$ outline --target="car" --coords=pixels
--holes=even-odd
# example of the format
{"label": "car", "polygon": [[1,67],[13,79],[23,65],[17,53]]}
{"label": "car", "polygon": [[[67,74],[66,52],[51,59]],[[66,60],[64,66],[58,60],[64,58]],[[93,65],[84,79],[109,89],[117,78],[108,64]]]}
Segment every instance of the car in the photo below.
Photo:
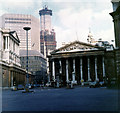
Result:
{"label": "car", "polygon": [[32,85],[30,84],[28,84],[29,89],[33,88],[32,87]]}
{"label": "car", "polygon": [[99,82],[100,86],[102,87],[106,86],[105,82],[101,81],[103,82]]}
{"label": "car", "polygon": [[31,84],[31,88],[34,88],[34,84]]}
{"label": "car", "polygon": [[89,86],[89,82],[83,82],[84,86]]}
{"label": "car", "polygon": [[100,86],[99,82],[95,81],[96,82],[91,82],[89,83],[89,87],[92,88],[100,87]]}
{"label": "car", "polygon": [[40,87],[40,84],[34,84],[34,87]]}
{"label": "car", "polygon": [[36,84],[37,87],[40,87],[40,84]]}
{"label": "car", "polygon": [[13,86],[12,89],[12,91],[17,91],[17,87],[15,86]]}
{"label": "car", "polygon": [[48,88],[51,84],[50,83],[46,83],[46,85]]}
{"label": "car", "polygon": [[19,90],[23,90],[24,89],[24,85],[20,84],[17,86],[18,91]]}
{"label": "car", "polygon": [[37,84],[34,84],[34,88],[37,87]]}

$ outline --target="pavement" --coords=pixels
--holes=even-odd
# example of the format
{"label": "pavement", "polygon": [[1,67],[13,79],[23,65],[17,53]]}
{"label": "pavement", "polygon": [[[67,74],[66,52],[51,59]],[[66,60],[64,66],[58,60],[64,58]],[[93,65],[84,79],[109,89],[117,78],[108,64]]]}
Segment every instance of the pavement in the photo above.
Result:
{"label": "pavement", "polygon": [[117,112],[119,108],[118,103],[119,94],[117,89],[108,89],[104,87],[102,88],[97,88],[81,87],[77,86],[73,89],[59,88],[47,88],[41,89],[43,88],[38,88],[30,89],[35,92],[27,93],[22,93],[23,90],[14,91],[8,90],[3,90],[2,93],[2,111],[67,111],[91,111],[110,111],[115,113],[116,110]]}

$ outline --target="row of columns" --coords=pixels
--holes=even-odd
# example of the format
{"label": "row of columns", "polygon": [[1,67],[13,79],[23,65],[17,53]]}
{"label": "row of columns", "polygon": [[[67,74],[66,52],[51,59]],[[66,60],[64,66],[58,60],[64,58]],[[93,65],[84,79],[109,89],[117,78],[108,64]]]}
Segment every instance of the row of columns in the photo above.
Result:
{"label": "row of columns", "polygon": [[[80,58],[80,69],[81,81],[84,81],[83,76],[83,60],[84,59]],[[72,82],[75,83],[76,82],[75,77],[75,57],[73,60],[73,67],[72,78]],[[91,81],[90,72],[90,59],[88,56],[87,60],[88,72],[88,81]],[[99,81],[97,70],[97,57],[95,57],[95,81]],[[66,81],[68,84],[69,80],[68,65],[68,59],[66,59]],[[55,82],[55,63],[56,62],[52,61],[52,69],[53,79]],[[102,69],[103,73],[103,77],[105,77],[105,70],[104,57],[102,57],[102,63],[103,71]],[[59,60],[60,66],[60,71],[59,69],[60,73],[62,73],[62,69],[61,60]]]}

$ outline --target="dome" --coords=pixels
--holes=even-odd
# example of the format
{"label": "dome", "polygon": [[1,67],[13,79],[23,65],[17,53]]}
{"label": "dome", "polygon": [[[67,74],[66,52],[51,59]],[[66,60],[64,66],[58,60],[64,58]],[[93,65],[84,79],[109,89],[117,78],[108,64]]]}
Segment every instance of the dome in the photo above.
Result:
{"label": "dome", "polygon": [[90,37],[90,38],[94,36],[91,34],[93,33],[89,32],[88,37]]}

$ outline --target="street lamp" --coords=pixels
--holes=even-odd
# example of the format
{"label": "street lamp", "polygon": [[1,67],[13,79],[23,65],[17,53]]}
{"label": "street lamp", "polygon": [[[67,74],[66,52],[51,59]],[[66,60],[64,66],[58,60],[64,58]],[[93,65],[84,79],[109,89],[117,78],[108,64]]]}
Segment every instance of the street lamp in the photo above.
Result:
{"label": "street lamp", "polygon": [[26,77],[26,89],[25,89],[28,93],[29,89],[29,86],[28,88],[29,81],[28,68],[28,30],[32,29],[29,27],[25,27],[23,28],[26,32],[26,44],[27,50],[26,48],[27,52],[27,59],[26,68],[27,72]]}

